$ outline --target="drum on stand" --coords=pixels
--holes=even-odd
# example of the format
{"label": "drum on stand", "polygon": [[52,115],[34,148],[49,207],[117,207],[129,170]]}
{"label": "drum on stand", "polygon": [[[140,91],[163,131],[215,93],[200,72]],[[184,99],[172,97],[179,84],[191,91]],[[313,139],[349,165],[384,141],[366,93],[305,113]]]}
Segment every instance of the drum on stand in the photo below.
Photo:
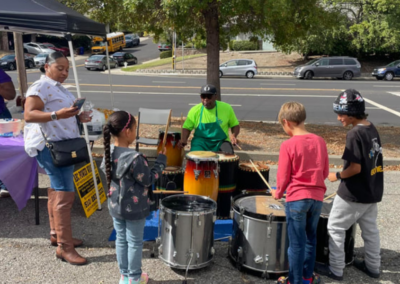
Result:
{"label": "drum on stand", "polygon": [[[167,167],[171,166],[172,167],[182,167],[182,164],[184,156],[184,149],[178,147],[178,143],[181,138],[181,128],[172,127],[170,128],[169,128],[166,140],[166,145]],[[159,131],[159,141],[160,141],[157,148],[157,154],[161,151],[163,139],[164,139],[165,130],[161,129]]]}
{"label": "drum on stand", "polygon": [[[316,258],[316,262],[325,264],[329,264],[329,236],[327,227],[328,223],[328,219],[333,205],[333,200],[328,200],[323,202],[321,213],[317,229],[317,235]],[[345,261],[346,265],[352,264],[354,260],[354,250],[356,231],[356,223],[346,231],[345,238],[345,243],[344,247],[345,255]]]}
{"label": "drum on stand", "polygon": [[263,277],[269,278],[269,274],[281,274],[289,272],[289,265],[287,252],[289,243],[286,227],[285,205],[284,201],[277,201],[271,196],[266,194],[252,193],[245,193],[234,198],[232,206],[233,232],[232,237],[229,241],[229,255],[236,263],[238,268],[245,267],[249,269],[263,273]]}
{"label": "drum on stand", "polygon": [[[235,196],[242,193],[243,190],[246,190],[248,192],[261,193],[266,192],[268,188],[257,172],[254,168],[251,163],[246,163],[244,162],[239,164],[237,188],[234,194]],[[265,179],[269,182],[269,173],[270,169],[267,165],[261,162],[253,162],[256,166]]]}
{"label": "drum on stand", "polygon": [[206,266],[210,264],[213,258],[215,251],[213,247],[214,241],[214,223],[216,219],[216,202],[207,197],[195,195],[174,195],[164,198],[161,202],[160,208],[159,237],[157,241],[159,244],[159,258],[170,267],[181,269],[198,269]]}
{"label": "drum on stand", "polygon": [[186,156],[186,162],[184,178],[184,188],[189,194],[206,196],[211,198],[215,201],[217,201],[218,193],[219,176],[218,169],[218,155],[212,152],[202,151],[195,151],[189,152]]}
{"label": "drum on stand", "polygon": [[[183,176],[184,172],[182,168],[180,167],[166,167],[157,181],[156,186],[156,190],[163,191],[171,191],[169,190],[178,191],[183,191]],[[154,196],[154,205],[155,210],[150,211],[154,211],[158,209],[160,204],[160,201],[164,198],[171,195],[172,194],[153,194]]]}
{"label": "drum on stand", "polygon": [[217,217],[229,218],[230,214],[231,206],[231,198],[235,190],[236,190],[237,176],[239,161],[239,157],[234,154],[230,155],[218,153],[220,170],[219,175],[219,185],[217,203]]}

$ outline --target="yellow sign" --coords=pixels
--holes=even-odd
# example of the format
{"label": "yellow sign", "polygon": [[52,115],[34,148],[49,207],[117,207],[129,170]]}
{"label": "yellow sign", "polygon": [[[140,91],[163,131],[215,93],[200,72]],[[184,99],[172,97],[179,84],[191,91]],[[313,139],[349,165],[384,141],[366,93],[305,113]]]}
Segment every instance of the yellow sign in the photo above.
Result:
{"label": "yellow sign", "polygon": [[[79,195],[84,210],[87,218],[89,218],[98,208],[97,198],[93,178],[91,167],[90,163],[81,168],[74,172],[74,183]],[[104,190],[97,167],[95,162],[94,165],[99,194],[101,204],[106,200],[106,196]]]}

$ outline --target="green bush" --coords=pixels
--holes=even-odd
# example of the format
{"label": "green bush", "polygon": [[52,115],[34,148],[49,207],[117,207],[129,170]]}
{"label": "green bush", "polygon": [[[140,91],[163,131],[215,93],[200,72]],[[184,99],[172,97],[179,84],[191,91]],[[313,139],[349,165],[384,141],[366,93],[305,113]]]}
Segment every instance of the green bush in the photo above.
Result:
{"label": "green bush", "polygon": [[258,50],[258,43],[256,42],[241,40],[236,40],[231,42],[233,43],[229,45],[231,46],[232,44],[232,48],[231,50],[237,51],[254,50]]}
{"label": "green bush", "polygon": [[170,51],[166,51],[160,52],[160,59],[162,59],[172,57],[172,50],[168,50]]}

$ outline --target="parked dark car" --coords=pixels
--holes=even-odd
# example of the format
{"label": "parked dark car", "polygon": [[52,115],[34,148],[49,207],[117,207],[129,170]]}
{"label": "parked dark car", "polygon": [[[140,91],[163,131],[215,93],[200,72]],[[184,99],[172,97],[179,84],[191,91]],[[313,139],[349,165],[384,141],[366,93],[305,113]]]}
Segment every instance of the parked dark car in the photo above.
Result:
{"label": "parked dark car", "polygon": [[372,76],[376,77],[377,80],[381,80],[386,79],[384,80],[390,81],[394,79],[394,77],[400,77],[400,60],[397,60],[383,67],[378,67],[373,70],[372,75]]}
{"label": "parked dark car", "polygon": [[69,48],[68,47],[64,47],[57,44],[49,43],[43,43],[43,45],[53,50],[61,52],[66,56],[69,56],[70,54]]}
{"label": "parked dark car", "polygon": [[[0,59],[0,68],[4,69],[5,70],[9,70],[11,71],[16,70],[17,67],[15,54],[8,54],[10,55],[6,55],[1,58]],[[25,55],[25,66],[28,68],[34,68],[35,64],[33,58],[29,57]]]}
{"label": "parked dark car", "polygon": [[304,65],[296,67],[294,70],[294,76],[301,79],[311,79],[314,77],[329,77],[338,78],[346,80],[350,80],[354,77],[361,77],[361,65],[356,58],[344,56],[339,57],[326,57],[312,60]]}
{"label": "parked dark car", "polygon": [[125,34],[126,46],[127,47],[131,47],[138,46],[140,43],[140,39],[138,35],[134,34],[127,34],[126,36]]}
{"label": "parked dark car", "polygon": [[115,59],[121,67],[122,66],[124,65],[124,62],[127,62],[128,65],[137,64],[138,61],[137,58],[130,53],[128,52],[115,52],[111,57]]}

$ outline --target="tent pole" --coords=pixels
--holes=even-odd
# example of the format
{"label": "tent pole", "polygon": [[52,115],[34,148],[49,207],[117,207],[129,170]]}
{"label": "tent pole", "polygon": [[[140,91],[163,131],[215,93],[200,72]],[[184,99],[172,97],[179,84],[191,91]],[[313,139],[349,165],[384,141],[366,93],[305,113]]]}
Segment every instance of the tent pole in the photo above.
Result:
{"label": "tent pole", "polygon": [[[90,146],[87,127],[86,123],[83,123],[85,138],[89,155],[92,173],[96,194],[98,206],[99,211],[100,210],[102,209],[100,199],[97,182],[96,178],[95,167],[94,169],[93,159]],[[67,38],[71,56],[71,60],[73,69],[74,76],[77,92],[78,98],[81,98],[80,86],[79,83],[75,60],[74,55],[72,41],[71,35],[67,33],[66,38]]]}
{"label": "tent pole", "polygon": [[109,54],[108,43],[106,39],[106,53],[108,69],[108,73],[110,89],[111,98],[111,102],[112,110],[114,110],[114,96],[112,88],[112,84],[111,71],[110,65]]}

